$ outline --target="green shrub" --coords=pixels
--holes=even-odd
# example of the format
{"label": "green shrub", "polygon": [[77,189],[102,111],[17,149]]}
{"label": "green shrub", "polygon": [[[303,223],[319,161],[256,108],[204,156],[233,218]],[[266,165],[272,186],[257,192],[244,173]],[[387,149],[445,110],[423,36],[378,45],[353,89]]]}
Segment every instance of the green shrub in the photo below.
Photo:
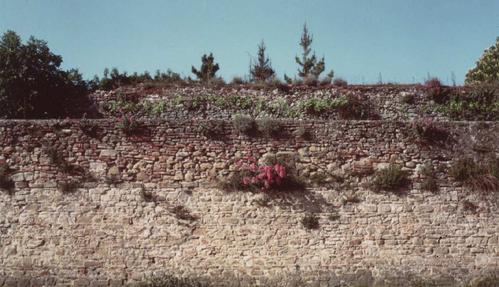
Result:
{"label": "green shrub", "polygon": [[307,214],[302,218],[301,222],[303,226],[307,229],[311,230],[312,229],[318,229],[319,227],[319,217],[318,217],[314,214]]}
{"label": "green shrub", "polygon": [[264,99],[262,102],[262,106],[264,106],[259,110],[264,110],[268,112],[270,114],[276,116],[274,117],[294,118],[298,117],[300,115],[300,111],[295,106],[291,106],[285,98],[280,97],[268,102]]}
{"label": "green shrub", "polygon": [[499,178],[497,171],[499,164],[496,158],[493,159],[481,164],[476,163],[472,158],[460,158],[452,163],[449,169],[449,175],[459,182],[461,182],[474,189],[482,191],[499,191]]}
{"label": "green shrub", "polygon": [[117,123],[117,128],[121,130],[125,135],[130,135],[137,134],[140,130],[140,123],[136,120],[134,116],[123,116]]}
{"label": "green shrub", "polygon": [[223,136],[224,134],[224,125],[222,121],[215,121],[211,120],[213,121],[208,121],[199,123],[198,132],[199,132],[204,136],[211,139],[217,139]]}
{"label": "green shrub", "polygon": [[265,119],[260,119],[256,121],[257,128],[260,133],[266,136],[271,137],[276,137],[282,134],[282,128],[280,122],[276,120],[269,118],[263,118]]}
{"label": "green shrub", "polygon": [[233,125],[234,129],[240,133],[248,135],[253,135],[256,129],[256,126],[255,121],[252,117],[238,114],[234,116],[233,121]]}
{"label": "green shrub", "polygon": [[455,92],[450,95],[450,100],[445,103],[438,105],[434,108],[436,111],[444,114],[454,120],[483,120],[492,121],[499,120],[499,83],[484,83],[471,86],[466,92],[462,93]]}
{"label": "green shrub", "polygon": [[143,108],[135,99],[131,100],[132,99],[127,99],[121,96],[117,96],[120,98],[117,100],[113,100],[109,102],[104,106],[104,110],[112,115],[117,115],[125,113],[130,114],[136,114],[140,112]]}
{"label": "green shrub", "polygon": [[231,95],[233,96],[221,97],[216,97],[219,99],[215,100],[215,102],[218,106],[222,108],[236,110],[236,111],[245,110],[249,110],[253,107],[254,103],[254,100],[250,97],[238,95]]}
{"label": "green shrub", "polygon": [[344,96],[337,98],[333,99],[329,98],[324,98],[314,97],[303,100],[299,104],[300,109],[306,114],[311,115],[325,115],[333,112],[343,107],[348,104],[348,99]]}
{"label": "green shrub", "polygon": [[433,192],[437,192],[439,188],[435,173],[435,171],[432,166],[426,165],[422,167],[421,173],[424,177],[421,183],[421,189],[426,191]]}
{"label": "green shrub", "polygon": [[463,182],[473,177],[482,173],[483,171],[475,162],[472,158],[461,158],[453,162],[449,170],[449,174],[457,181]]}
{"label": "green shrub", "polygon": [[406,187],[409,183],[408,174],[407,172],[402,170],[400,166],[391,164],[386,168],[384,168],[376,172],[375,176],[371,183],[372,187],[375,191],[398,191],[402,188]]}
{"label": "green shrub", "polygon": [[157,101],[153,102],[149,101],[146,101],[142,103],[142,108],[143,106],[144,113],[151,117],[158,117],[162,115],[165,111],[167,107],[167,102],[163,101]]}
{"label": "green shrub", "polygon": [[184,98],[183,102],[182,103],[185,108],[189,111],[205,110],[203,109],[205,109],[208,102],[208,100],[207,96],[203,95],[195,95],[189,98]]}
{"label": "green shrub", "polygon": [[311,140],[313,137],[310,131],[311,130],[304,127],[300,126],[301,127],[295,128],[297,129],[293,132],[294,136],[304,140]]}
{"label": "green shrub", "polygon": [[445,142],[449,137],[449,132],[441,127],[434,121],[430,117],[422,120],[418,120],[413,123],[413,127],[415,131],[417,136],[419,139],[428,143]]}

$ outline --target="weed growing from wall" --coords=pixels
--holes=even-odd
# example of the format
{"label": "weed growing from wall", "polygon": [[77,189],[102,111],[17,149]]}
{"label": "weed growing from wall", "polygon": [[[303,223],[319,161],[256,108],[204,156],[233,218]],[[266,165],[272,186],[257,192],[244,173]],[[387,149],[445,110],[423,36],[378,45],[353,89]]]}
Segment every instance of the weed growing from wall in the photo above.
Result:
{"label": "weed growing from wall", "polygon": [[319,217],[314,214],[307,214],[302,218],[301,222],[303,226],[304,227],[309,230],[316,229],[317,229],[320,227],[319,222]]}
{"label": "weed growing from wall", "polygon": [[117,128],[121,130],[126,136],[136,134],[140,131],[140,124],[136,119],[134,116],[128,116],[124,115],[117,123]]}
{"label": "weed growing from wall", "polygon": [[141,189],[140,194],[141,198],[146,202],[156,202],[157,200],[157,199],[156,195],[149,191],[147,191],[143,189]]}
{"label": "weed growing from wall", "polygon": [[423,179],[421,183],[421,189],[426,191],[433,192],[437,192],[439,188],[438,185],[436,177],[435,172],[432,166],[428,165],[425,165],[421,170],[421,174],[423,177]]}
{"label": "weed growing from wall", "polygon": [[191,214],[190,210],[185,207],[181,205],[178,205],[173,208],[172,208],[171,212],[174,214],[177,219],[189,221],[194,221],[198,219],[198,217],[192,214]]}
{"label": "weed growing from wall", "polygon": [[224,133],[224,123],[221,121],[209,121],[205,122],[201,122],[198,127],[198,132],[200,133],[207,138],[212,139],[219,139],[223,137]]}
{"label": "weed growing from wall", "polygon": [[263,135],[267,137],[277,137],[283,134],[282,127],[279,121],[269,118],[263,118],[265,119],[260,119],[256,121],[257,126],[257,130]]}
{"label": "weed growing from wall", "polygon": [[445,143],[449,137],[449,132],[439,125],[437,122],[430,118],[426,118],[424,119],[415,121],[413,124],[413,128],[417,136],[420,141],[426,142],[431,144],[439,142],[441,143]]}
{"label": "weed growing from wall", "polygon": [[377,172],[376,173],[371,183],[373,190],[378,192],[381,191],[401,192],[403,188],[407,187],[409,183],[408,173],[399,166],[394,164],[390,164],[387,168],[382,169]]}
{"label": "weed growing from wall", "polygon": [[245,115],[241,115],[239,114],[234,116],[233,121],[233,126],[236,131],[242,134],[248,135],[249,136],[254,135],[256,130],[256,125],[255,121],[252,117]]}
{"label": "weed growing from wall", "polygon": [[313,139],[313,136],[310,130],[304,127],[300,126],[301,127],[297,127],[295,131],[293,133],[294,136],[300,139],[307,141],[309,141]]}
{"label": "weed growing from wall", "polygon": [[78,181],[74,179],[70,180],[63,181],[58,183],[58,188],[60,192],[64,194],[68,194],[76,192],[79,187],[80,187],[81,183]]}
{"label": "weed growing from wall", "polygon": [[11,195],[14,191],[15,184],[14,183],[10,176],[11,171],[8,165],[6,164],[1,164],[0,167],[0,189],[1,189]]}
{"label": "weed growing from wall", "polygon": [[97,137],[99,133],[99,129],[98,125],[90,120],[86,119],[87,118],[82,118],[80,121],[80,128],[83,133],[88,136],[93,138]]}
{"label": "weed growing from wall", "polygon": [[469,187],[483,192],[498,191],[499,189],[499,159],[495,158],[489,160],[481,163],[480,164],[471,158],[461,158],[454,161],[449,168],[449,175],[459,182],[463,183]]}

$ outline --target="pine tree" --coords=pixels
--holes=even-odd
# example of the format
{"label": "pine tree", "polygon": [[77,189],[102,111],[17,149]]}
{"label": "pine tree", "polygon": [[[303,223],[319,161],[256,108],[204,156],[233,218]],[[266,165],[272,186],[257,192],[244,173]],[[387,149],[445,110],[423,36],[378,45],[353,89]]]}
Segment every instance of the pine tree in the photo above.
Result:
{"label": "pine tree", "polygon": [[312,35],[309,34],[306,24],[304,26],[300,44],[303,50],[301,60],[297,55],[295,58],[296,63],[302,68],[298,68],[298,75],[303,78],[313,77],[318,78],[320,74],[324,71],[325,67],[325,62],[323,57],[318,61],[316,57],[315,52],[312,53],[311,46],[313,40]]}
{"label": "pine tree", "polygon": [[499,81],[499,37],[498,37],[495,44],[486,50],[485,50],[483,54],[479,60],[476,64],[476,67],[468,71],[465,81],[467,85],[468,84]]}
{"label": "pine tree", "polygon": [[266,47],[263,40],[258,46],[258,55],[257,62],[253,64],[250,64],[250,73],[252,81],[267,81],[271,79],[275,73],[271,66],[270,60],[265,54]]}
{"label": "pine tree", "polygon": [[193,65],[192,68],[192,73],[195,74],[198,79],[203,82],[209,82],[213,79],[215,78],[215,73],[219,70],[219,66],[218,63],[214,63],[214,57],[212,53],[211,53],[207,56],[205,53],[202,57],[202,64],[199,70],[197,70]]}

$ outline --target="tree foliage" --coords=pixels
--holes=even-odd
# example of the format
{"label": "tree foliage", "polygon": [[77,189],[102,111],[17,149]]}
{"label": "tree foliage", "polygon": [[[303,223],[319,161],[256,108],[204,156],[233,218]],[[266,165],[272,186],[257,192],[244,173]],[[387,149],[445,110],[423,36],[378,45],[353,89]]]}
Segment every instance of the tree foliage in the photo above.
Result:
{"label": "tree foliage", "polygon": [[199,70],[192,66],[192,73],[195,74],[198,79],[202,82],[209,82],[215,78],[215,74],[219,69],[219,64],[214,62],[214,57],[212,53],[208,55],[204,54],[202,57],[202,64]]}
{"label": "tree foliage", "polygon": [[268,81],[273,77],[275,73],[271,65],[270,60],[265,54],[266,47],[263,40],[258,46],[258,55],[256,63],[252,63],[250,66],[250,71],[251,77],[253,81]]}
{"label": "tree foliage", "polygon": [[306,23],[303,28],[303,32],[301,38],[300,45],[303,50],[301,60],[297,55],[295,58],[296,63],[301,67],[298,70],[298,75],[303,78],[313,77],[313,78],[317,79],[321,73],[325,70],[325,64],[324,57],[318,60],[314,52],[312,53],[311,45],[313,40],[312,35],[309,34]]}
{"label": "tree foliage", "polygon": [[105,67],[102,78],[98,77],[97,75],[90,81],[89,85],[91,90],[112,90],[118,88],[122,86],[133,85],[144,83],[167,84],[179,84],[184,83],[184,79],[179,74],[174,72],[169,69],[165,72],[159,71],[161,70],[156,70],[154,77],[148,72],[140,73],[135,72],[129,75],[127,72],[121,72],[116,68],[109,69]]}
{"label": "tree foliage", "polygon": [[495,44],[489,48],[485,50],[483,54],[476,64],[476,67],[468,71],[465,82],[468,84],[490,82],[499,81],[499,37],[498,37]]}
{"label": "tree foliage", "polygon": [[62,57],[51,52],[48,47],[46,42],[32,37],[24,44],[19,36],[14,31],[6,31],[0,39],[0,118],[40,118],[77,116],[75,109],[82,109],[87,89],[86,84],[78,70],[74,69],[65,72],[59,68],[62,62]]}

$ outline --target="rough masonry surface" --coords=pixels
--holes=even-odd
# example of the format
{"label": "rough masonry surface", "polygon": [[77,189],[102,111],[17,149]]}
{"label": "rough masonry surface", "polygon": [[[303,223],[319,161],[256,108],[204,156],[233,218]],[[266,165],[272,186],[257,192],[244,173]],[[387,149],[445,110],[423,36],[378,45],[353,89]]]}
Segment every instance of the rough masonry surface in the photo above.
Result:
{"label": "rough masonry surface", "polygon": [[[188,275],[221,277],[232,275],[260,278],[275,278],[298,273],[311,278],[363,278],[417,274],[428,277],[447,277],[458,281],[499,268],[499,218],[497,194],[483,194],[454,183],[445,170],[453,160],[466,155],[480,160],[499,155],[499,124],[495,122],[443,122],[439,123],[451,136],[446,142],[428,143],[417,138],[412,122],[396,121],[281,121],[284,136],[278,138],[250,137],[238,134],[228,121],[223,122],[223,136],[216,139],[207,138],[197,129],[202,121],[159,120],[142,122],[140,134],[126,136],[117,128],[115,120],[91,120],[99,130],[96,135],[85,135],[78,120],[54,121],[10,121],[0,121],[1,160],[9,165],[16,186],[14,194],[0,193],[0,283],[9,286],[39,285],[121,286],[160,272]],[[302,178],[311,178],[322,173],[338,175],[352,182],[350,189],[334,185],[311,185],[301,193],[279,195],[271,199],[268,207],[259,205],[262,194],[242,192],[225,193],[216,187],[216,181],[230,176],[238,159],[248,155],[260,158],[270,155],[283,155],[290,158]],[[366,184],[372,175],[361,171],[385,167],[390,163],[397,163],[410,173],[411,183],[404,195],[372,192]],[[429,164],[436,168],[439,191],[434,193],[421,190],[421,166]],[[65,161],[79,170],[68,172],[54,165],[47,152],[49,146],[61,153]],[[312,213],[319,217],[320,229],[307,231],[300,222],[304,215]],[[80,186],[73,193],[60,193],[60,185],[70,179],[80,180]],[[179,218],[174,211],[179,205],[190,211],[193,220]],[[293,132],[301,126],[313,133],[310,139],[297,138]],[[348,192],[356,192],[360,203],[345,203],[344,198]],[[478,212],[470,212],[462,207],[465,200],[475,202]]]}

